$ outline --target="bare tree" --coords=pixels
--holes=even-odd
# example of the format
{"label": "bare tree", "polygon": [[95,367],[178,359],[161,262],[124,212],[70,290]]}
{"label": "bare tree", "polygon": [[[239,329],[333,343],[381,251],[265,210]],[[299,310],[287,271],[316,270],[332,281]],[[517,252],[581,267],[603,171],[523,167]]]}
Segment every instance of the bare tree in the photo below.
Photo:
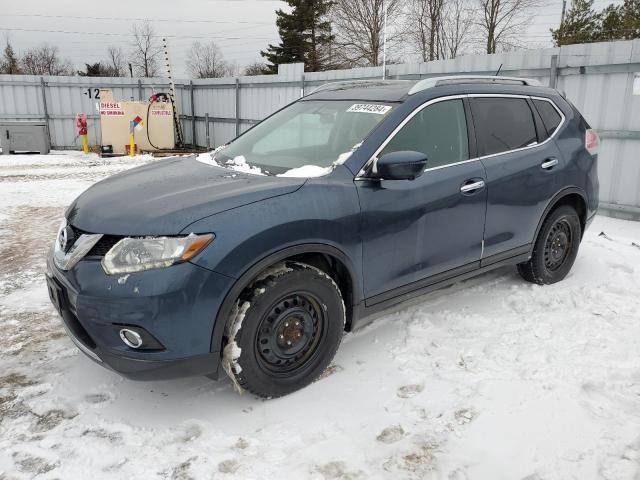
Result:
{"label": "bare tree", "polygon": [[108,63],[107,67],[111,70],[113,76],[119,77],[124,76],[125,69],[124,54],[121,48],[113,46],[109,46],[107,51],[108,53]]}
{"label": "bare tree", "polygon": [[246,76],[253,76],[267,74],[267,65],[263,63],[259,62],[253,62],[245,67],[243,73]]}
{"label": "bare tree", "polygon": [[444,11],[442,16],[441,35],[442,50],[444,58],[454,58],[462,52],[465,46],[469,43],[472,30],[474,12],[469,6],[466,0],[447,0],[444,7]]}
{"label": "bare tree", "polygon": [[218,78],[226,76],[231,70],[230,65],[225,61],[222,53],[218,46],[213,41],[203,44],[196,41],[192,45],[187,57],[186,65],[191,75],[196,78]]}
{"label": "bare tree", "polygon": [[333,54],[341,60],[343,64],[350,66],[358,65],[371,66],[377,66],[382,63],[384,18],[384,8],[386,2],[388,29],[388,44],[400,38],[394,28],[394,22],[400,12],[402,0],[337,0],[333,10],[333,24],[336,34],[336,40]]}
{"label": "bare tree", "polygon": [[541,5],[541,0],[476,0],[480,10],[480,17],[477,23],[482,35],[483,42],[486,42],[486,52],[490,54],[495,53],[500,49],[508,49],[518,45],[518,36],[522,31],[530,20],[532,9]]}
{"label": "bare tree", "polygon": [[443,58],[441,50],[443,45],[442,36],[443,15],[445,0],[409,0],[405,14],[405,26],[404,30],[409,40],[415,47],[424,62],[437,59]]}
{"label": "bare tree", "polygon": [[46,43],[42,45],[26,51],[21,60],[22,71],[26,74],[35,75],[73,75],[74,71],[70,61],[61,59],[58,52],[58,48],[50,46]]}
{"label": "bare tree", "polygon": [[158,72],[159,62],[162,50],[154,30],[150,22],[146,21],[140,24],[134,24],[132,28],[133,42],[131,56],[131,62],[136,70],[137,75],[145,77],[154,77]]}
{"label": "bare tree", "polygon": [[239,76],[242,74],[242,69],[236,60],[231,62],[227,62],[227,70],[224,76],[230,77],[234,77]]}

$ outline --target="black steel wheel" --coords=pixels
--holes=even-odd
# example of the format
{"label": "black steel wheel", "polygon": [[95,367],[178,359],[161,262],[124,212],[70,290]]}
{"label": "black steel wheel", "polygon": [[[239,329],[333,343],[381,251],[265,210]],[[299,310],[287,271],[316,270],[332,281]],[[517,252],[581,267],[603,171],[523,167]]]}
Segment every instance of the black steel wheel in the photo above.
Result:
{"label": "black steel wheel", "polygon": [[573,207],[566,205],[562,205],[551,212],[545,220],[535,242],[531,259],[527,262],[518,265],[518,271],[524,279],[530,282],[540,284],[551,284],[564,279],[569,272],[576,258],[582,234],[580,220],[577,213]]}
{"label": "black steel wheel", "polygon": [[329,275],[315,267],[296,262],[286,262],[270,269],[259,277],[239,298],[233,315],[227,327],[227,345],[224,350],[223,365],[236,385],[261,397],[278,397],[302,388],[315,380],[328,366],[338,348],[345,325],[345,309],[340,289]]}
{"label": "black steel wheel", "polygon": [[317,351],[327,326],[327,318],[319,300],[313,295],[307,292],[296,292],[276,301],[270,311],[262,319],[259,327],[255,346],[260,367],[276,375],[285,375],[301,367],[312,358]]}
{"label": "black steel wheel", "polygon": [[561,267],[571,252],[572,245],[571,241],[572,235],[572,231],[571,226],[567,218],[561,218],[552,224],[545,242],[544,254],[545,267],[550,271],[554,271]]}

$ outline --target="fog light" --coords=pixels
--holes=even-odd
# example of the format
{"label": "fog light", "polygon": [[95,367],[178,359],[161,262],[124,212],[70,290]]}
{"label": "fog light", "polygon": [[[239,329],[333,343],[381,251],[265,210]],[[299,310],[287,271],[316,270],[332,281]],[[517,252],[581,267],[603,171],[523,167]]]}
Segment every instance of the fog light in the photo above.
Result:
{"label": "fog light", "polygon": [[133,330],[126,328],[122,328],[119,332],[120,337],[125,344],[130,347],[136,349],[142,347],[143,341],[141,335],[137,332]]}

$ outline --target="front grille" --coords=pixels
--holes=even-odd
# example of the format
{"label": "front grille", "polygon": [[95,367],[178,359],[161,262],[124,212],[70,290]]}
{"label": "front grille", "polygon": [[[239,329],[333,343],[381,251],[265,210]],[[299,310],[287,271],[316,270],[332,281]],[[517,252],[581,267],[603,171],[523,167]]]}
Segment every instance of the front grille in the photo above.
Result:
{"label": "front grille", "polygon": [[[109,250],[119,241],[125,237],[113,235],[103,235],[103,236],[86,255],[85,258],[90,257],[104,257]],[[92,233],[78,229],[77,227],[71,226],[72,229],[76,238],[83,234]]]}
{"label": "front grille", "polygon": [[104,235],[89,252],[86,256],[104,257],[109,250],[124,237],[109,235]]}

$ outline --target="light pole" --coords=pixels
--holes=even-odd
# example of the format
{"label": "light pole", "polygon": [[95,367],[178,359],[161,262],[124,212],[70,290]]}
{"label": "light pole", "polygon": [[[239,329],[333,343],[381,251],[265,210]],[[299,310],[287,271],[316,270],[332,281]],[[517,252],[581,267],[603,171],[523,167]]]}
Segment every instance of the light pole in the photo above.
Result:
{"label": "light pole", "polygon": [[386,58],[387,36],[387,4],[385,0],[383,0],[383,58],[383,67],[382,80],[386,80]]}
{"label": "light pole", "polygon": [[564,24],[566,9],[566,0],[563,0],[562,5],[561,19],[560,23],[559,42],[557,43],[562,44],[564,37]]}

